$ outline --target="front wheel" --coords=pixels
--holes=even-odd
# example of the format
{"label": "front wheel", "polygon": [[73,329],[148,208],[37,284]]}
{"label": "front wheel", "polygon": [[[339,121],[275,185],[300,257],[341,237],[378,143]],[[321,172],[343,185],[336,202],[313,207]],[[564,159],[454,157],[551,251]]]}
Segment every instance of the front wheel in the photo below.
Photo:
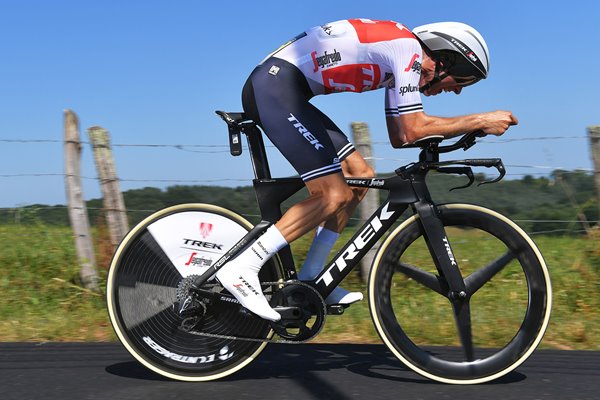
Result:
{"label": "front wheel", "polygon": [[[221,378],[239,370],[256,358],[267,344],[260,339],[269,339],[274,334],[267,321],[240,311],[240,306],[236,303],[203,301],[198,303],[197,316],[182,316],[177,305],[182,292],[195,276],[200,275],[245,235],[253,226],[239,215],[220,207],[203,204],[185,204],[168,208],[154,213],[131,230],[117,249],[110,266],[107,287],[107,300],[110,319],[114,329],[123,345],[137,360],[150,369],[169,378],[187,381],[203,381]],[[261,270],[259,277],[262,282],[274,282],[283,277],[278,257],[273,257]],[[200,288],[207,292],[219,293],[225,291],[216,280],[210,279]],[[235,340],[231,337],[255,338],[254,341]]]}
{"label": "front wheel", "polygon": [[466,290],[462,298],[450,294],[444,278],[439,276],[424,238],[424,233],[417,216],[412,216],[395,229],[380,247],[373,264],[369,278],[369,302],[371,314],[378,333],[391,351],[412,370],[431,379],[445,383],[470,384],[485,382],[501,377],[514,369],[528,358],[540,342],[548,325],[551,307],[551,285],[548,271],[542,256],[531,238],[513,222],[498,213],[482,207],[464,204],[450,204],[438,207],[454,257],[465,282]]}

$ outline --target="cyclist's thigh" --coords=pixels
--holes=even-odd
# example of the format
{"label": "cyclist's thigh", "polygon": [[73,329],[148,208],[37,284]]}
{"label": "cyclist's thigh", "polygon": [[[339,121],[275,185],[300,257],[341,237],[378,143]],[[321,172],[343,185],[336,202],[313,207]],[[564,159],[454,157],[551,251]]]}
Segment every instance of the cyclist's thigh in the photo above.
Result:
{"label": "cyclist's thigh", "polygon": [[322,121],[338,155],[339,160],[342,161],[346,159],[349,155],[355,151],[354,145],[350,142],[348,138],[338,126],[325,114],[316,107],[314,105],[310,104],[314,108],[315,112],[319,115]]}
{"label": "cyclist's thigh", "polygon": [[326,127],[322,119],[322,113],[309,103],[310,98],[305,89],[306,81],[298,69],[285,61],[277,60],[278,68],[277,73],[273,76],[272,63],[264,64],[255,69],[245,87],[243,96],[244,108],[248,115],[258,122],[272,142],[302,177],[306,181],[341,171],[340,163],[336,149],[329,135]]}

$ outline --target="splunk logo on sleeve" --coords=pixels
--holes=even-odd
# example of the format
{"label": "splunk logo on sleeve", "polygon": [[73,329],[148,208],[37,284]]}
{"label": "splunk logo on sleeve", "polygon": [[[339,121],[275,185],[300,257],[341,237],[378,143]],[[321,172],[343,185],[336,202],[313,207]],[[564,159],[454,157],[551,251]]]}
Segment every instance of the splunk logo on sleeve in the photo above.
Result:
{"label": "splunk logo on sleeve", "polygon": [[294,115],[290,113],[290,117],[287,118],[304,138],[312,145],[314,146],[316,150],[320,150],[324,147],[313,134],[306,129],[303,124],[300,123]]}
{"label": "splunk logo on sleeve", "polygon": [[399,93],[402,97],[403,96],[408,93],[415,92],[419,90],[419,88],[418,86],[414,86],[410,84],[409,84],[405,86],[401,86],[399,89]]}

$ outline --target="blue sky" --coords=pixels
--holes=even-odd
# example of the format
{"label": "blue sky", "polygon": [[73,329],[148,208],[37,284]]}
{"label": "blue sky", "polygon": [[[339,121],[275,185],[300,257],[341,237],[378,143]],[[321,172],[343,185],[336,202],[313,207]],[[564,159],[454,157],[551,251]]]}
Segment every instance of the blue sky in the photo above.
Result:
{"label": "blue sky", "polygon": [[[586,126],[600,124],[600,75],[597,70],[600,63],[598,20],[600,9],[596,1],[513,1],[491,2],[471,1],[377,1],[305,1],[299,2],[247,1],[68,1],[0,0],[0,208],[38,203],[65,204],[63,153],[63,109],[73,109],[80,118],[82,138],[87,141],[87,128],[98,125],[110,130],[113,145],[136,144],[194,145],[190,147],[114,147],[114,157],[123,190],[147,186],[164,187],[176,184],[215,184],[238,186],[249,184],[252,176],[247,153],[237,158],[230,157],[225,147],[198,147],[202,145],[227,145],[226,127],[214,114],[214,109],[241,111],[240,91],[247,76],[266,54],[308,27],[347,18],[393,19],[411,27],[431,22],[456,20],[474,25],[486,38],[491,54],[490,78],[464,90],[460,96],[449,94],[423,99],[427,114],[449,116],[501,109],[512,110],[521,122],[500,139],[488,139],[467,153],[456,153],[456,158],[502,157],[513,179],[523,174],[547,174],[554,168],[592,170]],[[373,136],[377,171],[388,172],[417,156],[413,150],[393,150],[386,140],[382,90],[369,93],[321,96],[312,101],[350,134],[349,124],[354,121],[368,122]],[[84,146],[82,164],[85,199],[101,197],[90,147]],[[293,173],[287,162],[271,149],[273,175],[287,176]]]}

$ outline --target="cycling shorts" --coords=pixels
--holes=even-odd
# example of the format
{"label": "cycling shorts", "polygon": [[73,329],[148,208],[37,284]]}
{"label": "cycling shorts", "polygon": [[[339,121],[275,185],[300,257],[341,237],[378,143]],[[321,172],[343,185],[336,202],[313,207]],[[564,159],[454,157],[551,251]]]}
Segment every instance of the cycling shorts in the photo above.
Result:
{"label": "cycling shorts", "polygon": [[308,101],[314,96],[305,77],[297,67],[281,59],[271,57],[255,68],[246,82],[242,92],[243,111],[260,126],[270,140],[290,163],[305,181],[342,171],[340,163],[354,151],[354,147],[333,121]]}

